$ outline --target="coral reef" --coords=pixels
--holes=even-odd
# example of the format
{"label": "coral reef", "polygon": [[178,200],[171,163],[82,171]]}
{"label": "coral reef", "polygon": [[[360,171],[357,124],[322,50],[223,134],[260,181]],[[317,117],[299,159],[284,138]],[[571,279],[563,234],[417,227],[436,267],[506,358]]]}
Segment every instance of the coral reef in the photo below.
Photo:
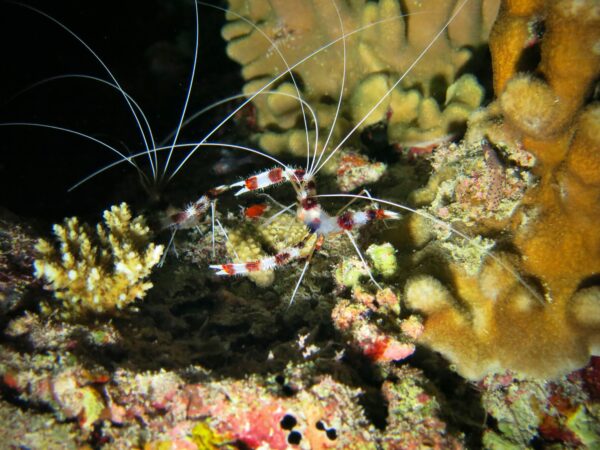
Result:
{"label": "coral reef", "polygon": [[492,449],[517,448],[532,448],[535,441],[542,438],[550,442],[560,442],[566,446],[577,448],[593,448],[597,443],[597,435],[592,429],[597,422],[593,416],[597,403],[593,402],[582,381],[581,372],[574,372],[567,378],[563,378],[555,382],[527,379],[509,371],[486,377],[479,382],[478,386],[483,392],[482,403],[487,413],[497,421],[495,429],[486,430],[483,439],[484,447]]}
{"label": "coral reef", "polygon": [[129,207],[124,203],[104,212],[104,225],[98,223],[95,237],[91,228],[85,224],[80,224],[76,217],[66,219],[63,225],[54,225],[54,232],[59,244],[58,249],[49,242],[43,239],[39,240],[36,247],[40,255],[35,261],[35,276],[44,279],[51,284],[55,297],[60,300],[69,315],[75,317],[91,313],[114,313],[130,304],[138,298],[143,298],[152,286],[151,282],[145,280],[150,274],[152,267],[158,263],[163,251],[163,246],[150,243],[150,230],[142,216],[132,219]]}
{"label": "coral reef", "polygon": [[[228,55],[243,66],[242,73],[247,83],[243,91],[252,94],[288,68],[306,58],[304,62],[293,68],[294,78],[302,86],[300,96],[315,108],[320,129],[328,130],[334,121],[335,103],[341,89],[344,70],[344,53],[340,38],[346,32],[346,49],[344,98],[332,145],[362,120],[400,76],[404,77],[399,85],[362,124],[360,129],[383,120],[386,124],[389,142],[404,146],[421,146],[446,139],[463,128],[469,113],[482,103],[483,89],[473,75],[464,73],[465,66],[473,62],[473,50],[484,44],[497,11],[499,1],[470,1],[454,19],[446,31],[425,53],[416,66],[412,66],[460,3],[453,0],[435,2],[434,9],[424,2],[388,0],[377,2],[354,1],[349,3],[317,0],[308,2],[294,1],[230,0],[229,22],[221,32],[228,42]],[[289,96],[299,95],[288,76],[277,81],[270,88],[286,95],[271,93],[255,97],[258,127],[268,130],[260,134],[260,146],[272,152],[289,151],[297,155],[305,155],[307,145],[299,103]],[[248,21],[259,24],[258,28],[253,28]]]}
{"label": "coral reef", "polygon": [[[510,154],[502,149],[495,149],[484,141],[442,145],[435,149],[430,158],[430,163],[434,171],[426,186],[413,192],[411,196],[414,203],[428,205],[422,210],[441,220],[451,222],[460,222],[469,226],[483,222],[490,228],[501,229],[519,206],[527,189],[535,184],[536,178],[529,172],[535,161],[533,156],[524,151]],[[415,218],[419,223],[412,228],[428,228],[427,224]]]}
{"label": "coral reef", "polygon": [[[600,272],[600,235],[597,224],[600,219],[600,104],[589,102],[594,83],[600,73],[600,3],[594,0],[576,1],[561,0],[521,2],[504,1],[490,39],[497,101],[471,119],[466,139],[468,145],[476,145],[485,139],[505,161],[527,161],[527,152],[536,159],[531,171],[538,179],[534,187],[521,183],[517,203],[490,223],[481,208],[468,208],[478,214],[473,228],[480,235],[502,231],[508,243],[517,254],[495,253],[476,271],[468,271],[451,262],[446,272],[428,269],[435,276],[421,275],[410,279],[406,287],[406,303],[426,316],[425,327],[421,340],[446,356],[463,376],[474,379],[499,370],[510,369],[535,377],[556,377],[586,364],[591,355],[600,353],[600,289],[595,278]],[[528,72],[518,73],[531,41],[530,32],[542,21],[545,31],[540,41],[541,61]],[[461,195],[473,204],[473,188],[460,190],[456,185],[451,191],[454,199]],[[456,211],[437,206],[432,215],[456,217]],[[442,190],[444,182],[432,182],[434,193],[451,197]],[[425,249],[420,256],[423,267],[430,266]],[[492,185],[495,176],[488,170]]]}
{"label": "coral reef", "polygon": [[[346,355],[341,355],[330,361],[317,353],[305,362],[289,362],[285,367],[270,374],[253,374],[238,378],[224,377],[199,365],[193,365],[177,370],[143,370],[138,367],[107,369],[98,357],[111,348],[115,349],[126,343],[119,331],[119,319],[94,327],[61,323],[37,314],[26,314],[12,320],[5,333],[15,342],[27,345],[27,353],[3,345],[0,349],[0,385],[11,402],[18,398],[19,409],[5,402],[0,403],[0,417],[5,417],[11,425],[0,432],[9,447],[37,442],[32,448],[80,448],[84,443],[92,447],[161,449],[249,448],[413,448],[426,442],[445,448],[464,448],[463,436],[447,424],[448,415],[460,416],[459,410],[450,412],[445,395],[418,369],[383,361],[376,362],[387,367],[389,374],[382,383],[378,409],[385,411],[384,427],[375,428],[366,414],[368,391],[351,386]],[[475,386],[481,393],[481,403],[496,425],[484,429],[485,448],[528,448],[532,440],[591,448],[597,445],[598,404],[593,387],[599,382],[596,364],[553,383],[531,380],[509,373],[487,377]],[[384,290],[375,297],[362,292],[355,299],[364,307],[370,302],[375,315],[397,315],[398,300]],[[94,340],[95,351],[81,351],[80,346]],[[320,372],[319,364],[324,364],[335,377]],[[112,337],[98,340],[101,333]]]}
{"label": "coral reef", "polygon": [[[537,69],[545,81],[528,75],[514,74],[503,62],[510,47],[493,43],[506,41],[505,35],[510,34],[515,12],[507,4],[495,26],[491,45],[494,64],[494,81],[499,97],[499,107],[507,129],[521,140],[524,147],[536,157],[536,168],[541,180],[538,186],[530,192],[513,226],[516,230],[515,242],[524,257],[524,270],[542,280],[551,297],[566,301],[583,281],[600,271],[600,260],[597,251],[600,245],[600,237],[594,225],[600,216],[597,199],[600,194],[600,107],[599,103],[586,104],[586,100],[600,71],[600,3],[594,0],[580,1],[561,1],[555,2],[538,2],[535,10],[524,14],[527,20],[542,14],[546,30],[541,43],[541,61]],[[560,263],[553,255],[561,254]]]}
{"label": "coral reef", "polygon": [[396,382],[386,381],[381,388],[385,399],[388,404],[389,414],[387,420],[388,431],[382,441],[383,448],[420,448],[424,445],[434,448],[461,449],[465,447],[461,439],[448,432],[447,425],[440,419],[440,402],[433,393],[432,387],[420,371],[416,369],[405,366],[395,369]]}
{"label": "coral reef", "polygon": [[[178,245],[179,259],[169,258],[162,270],[156,274],[156,292],[139,305],[141,314],[117,315],[109,321],[60,322],[60,316],[19,310],[2,331],[7,340],[0,348],[0,386],[10,401],[20,405],[29,420],[14,418],[15,429],[6,434],[8,446],[24,445],[37,437],[41,447],[60,448],[53,444],[63,438],[65,447],[145,448],[150,449],[179,448],[193,449],[216,448],[400,448],[422,441],[460,443],[463,437],[446,427],[434,393],[425,388],[428,382],[420,371],[393,374],[386,382],[386,399],[395,406],[393,411],[379,403],[376,412],[394,418],[385,429],[373,426],[373,407],[363,405],[378,400],[377,390],[362,381],[358,367],[374,362],[383,372],[395,370],[393,361],[415,351],[412,342],[421,328],[415,317],[399,321],[399,299],[388,289],[375,294],[356,288],[354,297],[364,314],[352,317],[352,325],[342,332],[349,342],[340,341],[330,323],[334,300],[331,295],[332,283],[326,284],[321,295],[318,284],[331,277],[326,257],[319,278],[306,277],[308,293],[291,308],[280,299],[290,291],[290,277],[278,277],[270,289],[258,288],[242,278],[235,285],[217,289],[204,268],[211,255],[211,235],[206,232],[199,240],[195,231],[178,233],[179,238],[191,237],[188,244]],[[383,245],[374,247],[376,265],[384,272],[394,265],[394,248]],[[49,427],[43,437],[35,425],[42,414]],[[224,240],[218,237],[216,251],[223,257],[226,251]],[[191,264],[192,249],[202,269],[194,270],[195,264]],[[339,251],[337,239],[330,239],[330,251]],[[280,294],[268,292],[274,289],[283,289]]]}
{"label": "coral reef", "polygon": [[[56,337],[54,349],[46,349],[44,339],[31,341],[33,353],[24,355],[4,347],[0,350],[0,385],[18,396],[21,402],[41,406],[55,416],[48,421],[72,419],[73,427],[58,427],[44,441],[50,443],[57,435],[73,433],[67,442],[88,443],[95,446],[106,445],[115,448],[144,448],[151,449],[174,448],[290,448],[376,448],[380,441],[384,448],[398,448],[426,439],[431,441],[460,443],[460,438],[449,432],[439,416],[438,404],[423,374],[414,369],[396,372],[397,381],[386,382],[386,397],[391,406],[390,423],[385,430],[378,430],[369,422],[359,401],[364,392],[318,372],[314,363],[290,364],[280,373],[266,376],[254,375],[240,379],[222,378],[199,366],[190,366],[179,374],[168,370],[145,371],[119,368],[109,372],[88,361],[84,368],[84,356],[72,352],[73,344],[72,330],[58,323],[52,322],[43,325]],[[11,445],[25,442],[16,431],[9,436]],[[29,318],[29,326],[42,326],[34,318]],[[58,357],[63,361],[60,367],[52,363]]]}
{"label": "coral reef", "polygon": [[421,340],[449,358],[461,375],[471,379],[478,379],[487,374],[508,368],[536,377],[556,377],[586,364],[591,354],[598,352],[599,327],[597,310],[599,289],[595,287],[582,290],[567,300],[559,298],[552,302],[546,302],[531,292],[515,272],[514,255],[496,254],[495,259],[488,258],[480,272],[474,276],[469,276],[458,266],[452,265],[450,279],[454,280],[452,293],[436,278],[426,275],[411,277],[406,285],[405,300],[408,306],[426,315],[425,328]]}
{"label": "coral reef", "polygon": [[[74,218],[54,227],[59,246],[39,241],[35,280],[30,271],[35,252],[30,229],[0,216],[0,396],[0,442],[10,448],[256,449],[567,448],[597,448],[600,418],[600,358],[593,358],[585,368],[561,377],[600,351],[600,312],[598,210],[600,170],[598,145],[599,109],[587,93],[597,76],[572,75],[588,87],[563,87],[550,61],[558,55],[570,67],[569,51],[576,53],[575,64],[597,64],[597,59],[582,60],[576,47],[598,41],[596,1],[505,1],[492,38],[497,101],[471,115],[467,137],[463,143],[405,150],[408,164],[396,164],[392,154],[384,165],[353,151],[339,154],[324,187],[351,190],[372,182],[378,197],[410,204],[424,213],[352,233],[365,255],[375,282],[345,235],[330,236],[314,257],[292,304],[288,302],[303,266],[298,260],[282,270],[222,281],[206,267],[217,262],[254,260],[300,242],[308,232],[293,214],[265,215],[265,205],[253,205],[234,215],[240,197],[222,196],[217,217],[227,232],[211,236],[209,219],[172,236],[178,252],[148,278],[163,249],[150,243],[150,232],[142,218],[134,219],[125,204],[108,210],[96,231]],[[252,20],[277,41],[290,63],[341,34],[334,5],[338,6],[346,32],[382,18],[384,22],[348,37],[348,85],[334,141],[351,128],[425,46],[458,4],[455,0],[436,2],[383,0],[379,2],[230,0],[233,10]],[[366,131],[363,138],[379,129],[400,146],[436,142],[459,127],[481,99],[481,87],[463,64],[488,32],[498,1],[473,0],[405,81],[364,125],[385,122]],[[294,71],[304,96],[317,106],[321,127],[328,128],[340,83],[341,44],[335,44]],[[224,33],[230,37],[229,52],[244,60],[248,91],[284,68],[274,47],[260,47],[260,34],[230,11]],[[270,94],[256,100],[262,143],[303,153],[305,140],[295,100]],[[519,75],[526,48],[541,45],[542,63]],[[190,177],[214,183],[204,158]],[[575,26],[580,39],[565,51],[560,40]],[[516,19],[527,25],[525,35],[511,35]],[[287,79],[274,87],[284,93],[297,94]],[[400,4],[413,14],[408,18],[388,20],[398,13]],[[58,302],[42,290],[44,277],[55,291]],[[566,115],[554,109],[554,103],[565,104]],[[330,198],[327,209],[343,205]],[[92,320],[62,320],[83,315]],[[427,10],[435,2],[440,14]]]}
{"label": "coral reef", "polygon": [[72,423],[60,423],[49,413],[33,415],[5,401],[0,401],[0,421],[3,425],[0,430],[0,441],[8,448],[23,448],[36,449],[40,448],[74,450],[80,448],[77,444],[77,426]]}

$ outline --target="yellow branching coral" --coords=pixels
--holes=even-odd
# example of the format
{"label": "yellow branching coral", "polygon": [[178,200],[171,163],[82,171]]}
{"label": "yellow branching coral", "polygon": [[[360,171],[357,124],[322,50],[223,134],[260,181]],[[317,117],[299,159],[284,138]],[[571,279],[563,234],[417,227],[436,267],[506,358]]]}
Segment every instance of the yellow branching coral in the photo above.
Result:
{"label": "yellow branching coral", "polygon": [[52,285],[56,298],[62,300],[66,309],[78,315],[89,313],[110,313],[123,308],[138,298],[143,298],[152,285],[150,281],[144,281],[149,275],[153,266],[158,263],[163,252],[163,247],[149,242],[150,231],[142,215],[133,219],[128,204],[123,203],[104,212],[104,224],[97,224],[95,234],[89,225],[80,223],[76,217],[66,219],[63,225],[54,225],[54,232],[59,244],[58,248],[41,238],[35,246],[41,257],[34,262],[36,278],[44,278]]}
{"label": "yellow branching coral", "polygon": [[[223,35],[229,42],[227,50],[230,57],[244,66],[242,73],[247,82],[244,92],[251,93],[263,87],[267,82],[287,69],[285,60],[290,67],[306,58],[305,62],[293,68],[294,77],[302,86],[300,95],[315,108],[320,126],[327,129],[331,126],[336,108],[335,102],[341,89],[344,67],[344,53],[340,37],[346,33],[346,60],[344,101],[335,132],[338,140],[361,120],[400,76],[406,74],[397,89],[381,103],[361,126],[365,126],[381,121],[387,121],[389,142],[405,145],[418,145],[444,138],[465,123],[468,114],[480,105],[483,98],[483,89],[472,75],[463,73],[466,64],[472,61],[472,49],[484,45],[498,8],[498,0],[473,0],[464,5],[443,35],[427,48],[461,3],[455,0],[443,0],[434,2],[386,0],[371,3],[361,0],[348,2],[324,0],[299,1],[229,0],[228,24],[223,28]],[[304,155],[306,143],[298,102],[291,97],[298,95],[288,77],[268,88],[272,93],[255,98],[258,125],[270,130],[261,134],[260,145],[271,152],[288,151]],[[251,27],[247,20],[259,24],[259,29]],[[317,49],[325,47],[322,52],[312,55]],[[424,50],[422,58],[412,66]]]}

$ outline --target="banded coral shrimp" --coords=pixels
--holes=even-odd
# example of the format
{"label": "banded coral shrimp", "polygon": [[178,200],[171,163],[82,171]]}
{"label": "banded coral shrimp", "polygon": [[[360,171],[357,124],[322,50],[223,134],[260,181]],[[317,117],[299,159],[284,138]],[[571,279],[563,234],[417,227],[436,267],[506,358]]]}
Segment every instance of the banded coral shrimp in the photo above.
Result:
{"label": "banded coral shrimp", "polygon": [[[397,78],[393,78],[390,83],[391,87],[381,94],[380,98],[373,100],[369,107],[364,107],[363,114],[359,115],[355,124],[347,134],[343,135],[337,145],[332,144],[333,150],[328,153],[327,148],[333,135],[333,131],[337,120],[342,118],[340,106],[344,95],[344,82],[346,74],[346,49],[345,45],[347,37],[346,35],[342,41],[343,47],[343,55],[341,58],[343,62],[343,69],[339,91],[337,106],[329,129],[324,143],[319,142],[318,135],[319,127],[315,116],[315,143],[312,151],[308,145],[309,136],[306,136],[307,145],[306,156],[308,169],[306,169],[302,176],[306,173],[311,176],[322,169],[328,161],[332,159],[344,144],[352,135],[356,131],[361,128],[361,125],[366,122],[370,115],[376,111],[387,98],[393,94],[395,89],[419,62],[420,60],[435,43],[438,38],[446,31],[446,29],[461,12],[461,10],[468,2],[458,2],[453,10],[449,20],[442,26],[433,38],[428,38],[426,46],[411,63],[407,69]],[[275,257],[266,258],[262,261],[255,260],[245,263],[214,265],[213,268],[219,270],[219,274],[224,275],[245,274],[260,270],[260,267],[267,267],[271,268],[277,266]],[[403,205],[388,202],[387,204],[399,209],[412,212],[417,214],[453,233],[465,239],[473,245],[473,241],[466,234],[454,229],[440,219],[438,219],[422,211],[416,211]],[[270,172],[267,171],[256,177],[248,178],[245,182],[246,186],[252,186],[246,190],[254,190],[255,188],[268,187],[271,183],[269,176]],[[340,231],[339,223],[328,230],[322,231],[308,220],[305,220],[305,224],[315,233],[325,235]],[[362,195],[335,194],[330,197],[343,197],[345,195],[349,198],[360,199],[369,199],[369,197]],[[303,188],[304,194],[299,194],[298,203],[302,203],[302,196],[307,197],[318,206],[315,193],[307,196]],[[304,219],[308,215],[308,208],[301,206],[298,209],[298,217]],[[319,211],[316,215],[317,220],[321,218],[326,222],[331,218],[322,211],[319,204]],[[299,62],[292,65],[283,60],[288,70],[294,69],[306,60],[304,59]],[[280,76],[278,76],[259,89],[258,94],[275,81],[279,80]],[[343,25],[339,10],[336,7],[336,12],[339,20],[342,34],[343,34]],[[287,248],[281,256],[287,261],[291,252]],[[259,80],[250,82],[249,85],[256,86],[260,86],[262,82]],[[277,183],[283,179],[279,173],[274,176]],[[364,264],[364,259],[353,241],[354,246]],[[518,275],[507,267],[507,269],[522,282]],[[298,87],[292,78],[292,83],[297,93]],[[276,42],[270,41],[272,47],[278,48]],[[294,181],[293,176],[288,176],[287,181]],[[283,166],[286,171],[292,172],[291,168]],[[330,44],[323,46],[319,51],[326,49]],[[306,126],[306,116],[302,114],[303,119]],[[310,160],[311,154],[314,151],[312,162]],[[298,182],[304,182],[304,180],[295,179]],[[243,38],[246,32],[241,32]],[[245,183],[241,182],[236,185],[242,185]],[[236,36],[236,31],[233,31],[233,35]],[[350,220],[350,228],[352,228],[352,223]],[[313,168],[315,173],[310,173]],[[322,218],[319,214],[325,214]],[[303,270],[300,280],[304,274]],[[317,111],[317,106],[313,108]],[[490,255],[493,260],[494,255]],[[392,216],[391,212],[388,217]],[[482,251],[487,254],[486,250]],[[278,56],[282,56],[280,52]],[[250,66],[255,63],[253,61]],[[311,113],[314,109],[310,109]],[[322,145],[319,150],[319,145]]]}

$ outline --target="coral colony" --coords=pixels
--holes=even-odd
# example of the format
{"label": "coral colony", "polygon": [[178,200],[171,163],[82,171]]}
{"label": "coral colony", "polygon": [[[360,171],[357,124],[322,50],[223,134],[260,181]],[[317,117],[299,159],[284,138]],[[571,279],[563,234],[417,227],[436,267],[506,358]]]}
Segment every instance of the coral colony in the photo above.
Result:
{"label": "coral colony", "polygon": [[[227,174],[202,191],[165,199],[180,207],[137,206],[150,220],[134,216],[126,203],[108,209],[96,230],[72,216],[54,227],[56,246],[10,215],[0,217],[0,301],[5,342],[0,349],[2,440],[10,448],[221,449],[600,448],[600,103],[600,0],[445,0],[441,1],[229,0],[223,32],[229,57],[241,65],[245,96],[240,96],[222,144],[210,133],[187,146],[191,158],[201,158],[211,145],[240,151],[240,162],[249,151],[266,161],[254,173]],[[195,177],[214,179],[204,166]]]}
{"label": "coral colony", "polygon": [[54,225],[54,232],[61,246],[58,250],[41,238],[36,247],[41,257],[35,261],[35,276],[46,279],[51,285],[57,299],[62,299],[64,307],[75,315],[83,315],[87,310],[98,313],[107,312],[114,312],[125,307],[136,299],[143,298],[152,286],[152,282],[144,281],[161,258],[164,246],[149,243],[149,229],[142,216],[132,220],[128,206],[124,203],[104,212],[105,226],[98,224],[95,238],[90,227],[80,224],[76,217],[66,219],[64,225]]}

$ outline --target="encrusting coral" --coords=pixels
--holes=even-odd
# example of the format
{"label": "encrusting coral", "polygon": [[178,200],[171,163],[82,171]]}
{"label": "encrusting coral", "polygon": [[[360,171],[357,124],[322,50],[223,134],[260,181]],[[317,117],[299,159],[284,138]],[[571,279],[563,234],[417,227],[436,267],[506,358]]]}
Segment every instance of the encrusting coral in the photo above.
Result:
{"label": "encrusting coral", "polygon": [[96,233],[86,224],[81,224],[76,217],[66,219],[63,225],[54,225],[54,232],[59,244],[59,248],[42,238],[38,241],[36,248],[40,255],[34,264],[36,277],[46,279],[51,285],[56,298],[63,301],[64,308],[75,317],[89,313],[113,313],[132,303],[135,299],[143,298],[152,286],[151,282],[145,280],[150,274],[152,267],[158,263],[163,252],[163,246],[150,243],[150,231],[142,215],[133,219],[127,204],[123,203],[104,212],[104,224],[97,224]]}
{"label": "encrusting coral", "polygon": [[[361,126],[365,127],[381,121],[387,122],[389,142],[401,145],[420,146],[445,139],[464,125],[468,116],[483,101],[483,89],[472,74],[463,74],[465,65],[472,61],[473,49],[485,44],[498,7],[498,0],[469,1],[452,21],[447,30],[426,52],[415,67],[411,66],[461,3],[454,0],[432,2],[387,0],[376,2],[357,1],[333,3],[329,0],[295,1],[229,0],[228,22],[221,33],[229,43],[227,49],[229,56],[243,66],[242,74],[247,81],[244,91],[249,94],[259,90],[270,80],[298,62],[307,57],[303,63],[293,68],[294,78],[301,86],[301,97],[315,108],[320,128],[327,130],[331,127],[340,90],[344,71],[344,52],[340,37],[345,33],[346,59],[344,94],[341,115],[333,139],[339,139],[363,118],[400,76],[404,76],[402,83],[375,110]],[[278,91],[284,95],[270,93],[254,98],[258,127],[269,129],[260,135],[260,146],[272,152],[288,151],[300,155],[306,154],[306,140],[299,102],[291,97],[299,95],[288,76],[270,86],[268,91]],[[260,24],[254,29],[247,21]],[[319,47],[324,50],[311,56]]]}
{"label": "encrusting coral", "polygon": [[383,176],[386,171],[387,167],[384,163],[378,162],[370,162],[368,158],[356,152],[350,151],[343,151],[340,156],[336,171],[336,177],[337,185],[342,192],[349,192],[359,187],[376,182]]}
{"label": "encrusting coral", "polygon": [[[466,140],[473,142],[486,139],[499,149],[523,149],[532,154],[536,162],[531,170],[538,178],[537,184],[527,190],[519,206],[500,230],[511,237],[510,247],[519,254],[495,253],[495,260],[489,257],[477,275],[468,274],[456,264],[451,264],[445,274],[431,269],[435,277],[423,274],[410,279],[405,290],[408,305],[426,316],[425,331],[420,340],[446,356],[463,376],[473,379],[507,368],[535,377],[556,377],[586,364],[591,354],[600,354],[600,288],[596,283],[600,270],[600,133],[600,104],[589,101],[595,82],[600,74],[600,2],[596,0],[527,1],[521,2],[505,0],[490,37],[497,101],[471,120]],[[532,32],[541,21],[545,30],[540,42],[541,60],[533,72],[518,73],[532,39]],[[495,228],[478,221],[478,233],[484,234]]]}
{"label": "encrusting coral", "polygon": [[[307,234],[306,225],[297,220],[295,216],[288,214],[281,214],[270,220],[267,225],[262,224],[258,225],[248,222],[229,231],[226,245],[229,256],[236,262],[256,261],[266,257],[272,252],[279,252],[288,247],[298,245]],[[264,270],[247,275],[250,279],[260,287],[266,287],[271,285],[275,279],[274,270]],[[311,237],[306,247],[308,249],[317,237]]]}
{"label": "encrusting coral", "polygon": [[[429,161],[434,171],[425,187],[412,192],[411,196],[416,205],[427,204],[426,212],[443,220],[456,221],[469,225],[485,221],[487,225],[498,224],[498,229],[511,216],[519,205],[527,189],[535,184],[535,178],[530,171],[536,158],[521,149],[512,153],[496,151],[489,143],[479,141],[445,145],[436,148]],[[503,163],[504,159],[510,163]]]}

